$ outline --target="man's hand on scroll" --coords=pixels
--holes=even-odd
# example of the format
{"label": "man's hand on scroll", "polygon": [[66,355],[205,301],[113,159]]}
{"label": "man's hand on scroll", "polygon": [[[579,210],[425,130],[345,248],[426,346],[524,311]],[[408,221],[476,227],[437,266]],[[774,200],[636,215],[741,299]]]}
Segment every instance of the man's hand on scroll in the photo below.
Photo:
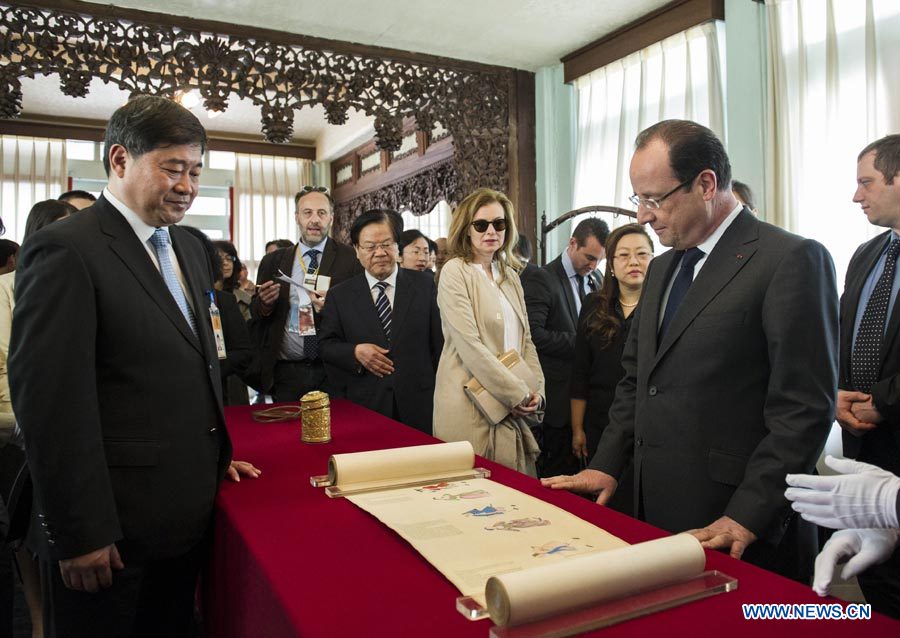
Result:
{"label": "man's hand on scroll", "polygon": [[749,545],[757,540],[757,536],[734,520],[726,515],[704,528],[691,530],[687,532],[696,537],[705,549],[727,550],[732,558],[739,559]]}
{"label": "man's hand on scroll", "polygon": [[563,489],[586,493],[599,493],[596,502],[601,505],[605,505],[615,493],[618,484],[616,479],[610,475],[593,469],[585,469],[575,475],[560,475],[541,479],[542,485],[553,489]]}
{"label": "man's hand on scroll", "polygon": [[354,355],[358,362],[367,370],[377,377],[382,378],[393,373],[394,371],[392,360],[387,357],[389,350],[385,349],[374,344],[366,343],[356,345],[354,351]]}

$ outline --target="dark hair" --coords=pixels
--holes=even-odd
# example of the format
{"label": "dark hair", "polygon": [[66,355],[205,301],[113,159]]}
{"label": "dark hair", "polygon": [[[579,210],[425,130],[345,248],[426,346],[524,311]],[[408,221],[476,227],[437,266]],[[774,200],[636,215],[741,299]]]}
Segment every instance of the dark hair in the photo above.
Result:
{"label": "dark hair", "polygon": [[[233,264],[232,276],[225,280],[223,278],[223,291],[231,292],[239,286],[241,268],[242,264],[238,257],[236,248],[230,241],[222,240],[217,240],[212,242],[217,250],[225,253],[232,258]],[[216,253],[216,256],[219,260],[221,268],[221,260]]]}
{"label": "dark hair", "polygon": [[647,240],[652,252],[653,243],[643,226],[636,223],[631,223],[614,229],[608,237],[607,246],[607,257],[603,285],[598,293],[598,302],[592,315],[587,317],[585,326],[589,334],[596,333],[600,335],[602,347],[606,347],[615,337],[621,327],[621,321],[615,311],[619,295],[619,280],[614,276],[613,265],[615,251],[620,240],[625,236],[632,234],[638,234],[644,236]]}
{"label": "dark hair", "polygon": [[117,144],[123,146],[132,157],[138,157],[157,148],[178,145],[200,145],[201,154],[205,152],[207,145],[207,136],[204,128],[198,118],[186,108],[167,98],[146,95],[135,97],[114,112],[109,121],[105,134],[103,163],[107,175],[110,174],[109,154],[112,146]]}
{"label": "dark hair", "polygon": [[732,190],[744,203],[749,209],[755,209],[756,207],[754,203],[755,198],[751,189],[746,183],[736,180],[732,180]]}
{"label": "dark hair", "polygon": [[874,161],[874,167],[882,174],[885,184],[889,185],[893,184],[894,179],[900,171],[900,134],[892,134],[875,141],[866,146],[858,155],[858,162],[868,153],[874,151],[876,154]]}
{"label": "dark hair", "polygon": [[57,199],[63,201],[70,201],[70,199],[86,199],[93,202],[97,200],[96,196],[87,191],[81,190],[70,190],[60,195]]}
{"label": "dark hair", "polygon": [[350,230],[351,245],[358,246],[359,242],[359,236],[363,228],[371,224],[383,223],[388,225],[391,229],[393,241],[399,243],[400,239],[400,234],[396,226],[393,221],[393,217],[389,214],[391,211],[384,209],[374,209],[362,213],[352,224]]}
{"label": "dark hair", "polygon": [[533,256],[533,252],[530,240],[524,234],[520,233],[518,235],[518,241],[515,250],[516,254],[525,262],[529,262]]}
{"label": "dark hair", "polygon": [[218,250],[215,246],[212,241],[207,235],[197,228],[185,225],[179,225],[178,228],[182,229],[199,239],[207,254],[212,270],[214,282],[217,282],[223,278],[223,274],[221,260],[218,254]]}
{"label": "dark hair", "polygon": [[19,244],[11,240],[5,239],[0,239],[0,268],[5,267],[6,264],[11,256],[16,254],[20,247]]}
{"label": "dark hair", "polygon": [[684,182],[692,179],[708,168],[715,173],[717,180],[717,188],[721,191],[730,188],[732,179],[730,162],[722,143],[710,129],[692,121],[672,119],[659,122],[641,132],[635,140],[636,151],[642,149],[655,139],[659,139],[668,146],[670,168],[679,182]]}
{"label": "dark hair", "polygon": [[428,241],[429,248],[429,252],[432,254],[436,254],[437,250],[437,242],[427,237],[426,238],[427,243]]}
{"label": "dark hair", "polygon": [[405,247],[413,243],[419,239],[424,239],[428,242],[428,238],[423,233],[416,229],[410,229],[401,233],[398,244],[399,244],[399,254],[402,256]]}
{"label": "dark hair", "polygon": [[42,228],[60,219],[78,212],[76,208],[67,202],[52,199],[39,202],[34,205],[28,214],[23,237],[23,242],[27,240],[30,236]]}
{"label": "dark hair", "polygon": [[599,218],[589,217],[581,221],[575,228],[572,235],[576,240],[577,246],[582,247],[590,236],[594,236],[601,245],[605,247],[607,239],[610,233],[607,223]]}
{"label": "dark hair", "polygon": [[329,203],[330,210],[333,214],[334,206],[334,199],[326,187],[304,186],[294,195],[295,210],[297,210],[301,198],[312,193],[318,193],[326,197]]}
{"label": "dark hair", "polygon": [[266,252],[272,244],[279,248],[287,248],[293,246],[293,241],[286,239],[275,239],[277,240],[272,240],[266,243],[265,248]]}

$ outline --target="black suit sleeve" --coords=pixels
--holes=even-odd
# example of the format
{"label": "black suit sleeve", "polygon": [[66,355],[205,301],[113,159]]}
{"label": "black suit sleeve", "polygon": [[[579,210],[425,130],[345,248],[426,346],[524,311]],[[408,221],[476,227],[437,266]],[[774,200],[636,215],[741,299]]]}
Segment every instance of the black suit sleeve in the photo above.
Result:
{"label": "black suit sleeve", "polygon": [[18,422],[25,436],[29,468],[34,481],[36,501],[54,541],[49,550],[50,557],[56,560],[77,557],[114,543],[123,537],[105,455],[95,366],[96,334],[99,328],[94,299],[95,291],[89,271],[77,251],[57,234],[40,232],[23,245],[16,278],[16,299],[9,362],[9,373],[13,404],[26,407],[17,412]]}
{"label": "black suit sleeve", "polygon": [[361,375],[365,370],[359,363],[355,356],[355,348],[357,344],[348,342],[343,325],[343,284],[330,292],[327,301],[324,305],[320,323],[318,329],[320,356],[325,363],[339,368],[354,375]]}
{"label": "black suit sleeve", "polygon": [[436,372],[441,357],[444,341],[442,330],[442,325],[439,308],[437,304],[437,291],[436,286],[432,280],[429,284],[428,290],[431,320],[430,323],[430,341],[431,359],[433,368]]}
{"label": "black suit sleeve", "polygon": [[575,333],[547,330],[547,325],[556,294],[552,280],[553,274],[538,268],[527,280],[523,285],[524,296],[532,340],[538,352],[543,356],[551,356],[561,358],[571,357],[575,346]]}
{"label": "black suit sleeve", "polygon": [[593,359],[593,352],[589,342],[587,324],[588,319],[598,306],[598,294],[591,294],[586,297],[580,315],[575,340],[575,344],[570,391],[570,398],[586,400],[588,397]]}

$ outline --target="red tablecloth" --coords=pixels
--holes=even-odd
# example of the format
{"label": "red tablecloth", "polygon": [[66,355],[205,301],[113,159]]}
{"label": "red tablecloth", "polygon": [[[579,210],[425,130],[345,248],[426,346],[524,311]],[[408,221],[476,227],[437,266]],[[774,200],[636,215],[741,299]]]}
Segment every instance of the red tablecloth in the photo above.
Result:
{"label": "red tablecloth", "polygon": [[[261,424],[251,421],[251,407],[228,408],[226,416],[237,459],[251,461],[264,472],[259,479],[224,484],[218,499],[212,564],[204,586],[204,614],[209,636],[253,638],[427,635],[435,637],[487,636],[491,621],[468,621],[455,611],[456,589],[398,535],[345,499],[331,499],[308,482],[311,475],[326,473],[330,454],[432,443],[437,440],[348,402],[335,400],[332,405],[332,442],[320,445],[301,444],[298,424]],[[604,629],[603,636],[697,636],[723,632],[731,637],[768,635],[803,636],[900,636],[900,623],[874,614],[872,620],[782,620],[744,621],[741,603],[805,603],[838,602],[834,599],[820,599],[811,589],[716,552],[707,552],[707,569],[717,569],[739,579],[738,590]],[[543,489],[538,481],[480,458],[478,464],[492,470],[492,479],[552,503],[634,544],[662,536],[666,533],[571,494]]]}

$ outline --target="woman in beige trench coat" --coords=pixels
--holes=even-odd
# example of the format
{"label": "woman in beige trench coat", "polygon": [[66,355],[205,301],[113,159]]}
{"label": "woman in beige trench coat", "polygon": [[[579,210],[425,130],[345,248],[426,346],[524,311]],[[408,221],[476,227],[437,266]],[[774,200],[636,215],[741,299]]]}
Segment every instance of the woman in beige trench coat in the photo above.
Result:
{"label": "woman in beige trench coat", "polygon": [[[531,338],[521,284],[516,270],[520,264],[511,251],[518,236],[515,226],[513,205],[504,194],[488,189],[478,189],[463,200],[454,212],[448,239],[448,249],[452,257],[443,267],[439,281],[438,298],[445,342],[438,368],[434,401],[434,435],[446,441],[468,440],[474,445],[475,453],[535,477],[535,463],[539,449],[528,425],[542,420],[544,381],[537,354]],[[511,410],[506,418],[496,425],[489,422],[465,394],[464,386],[474,376],[487,391]],[[498,360],[498,355],[515,349],[539,380],[534,392]]]}

